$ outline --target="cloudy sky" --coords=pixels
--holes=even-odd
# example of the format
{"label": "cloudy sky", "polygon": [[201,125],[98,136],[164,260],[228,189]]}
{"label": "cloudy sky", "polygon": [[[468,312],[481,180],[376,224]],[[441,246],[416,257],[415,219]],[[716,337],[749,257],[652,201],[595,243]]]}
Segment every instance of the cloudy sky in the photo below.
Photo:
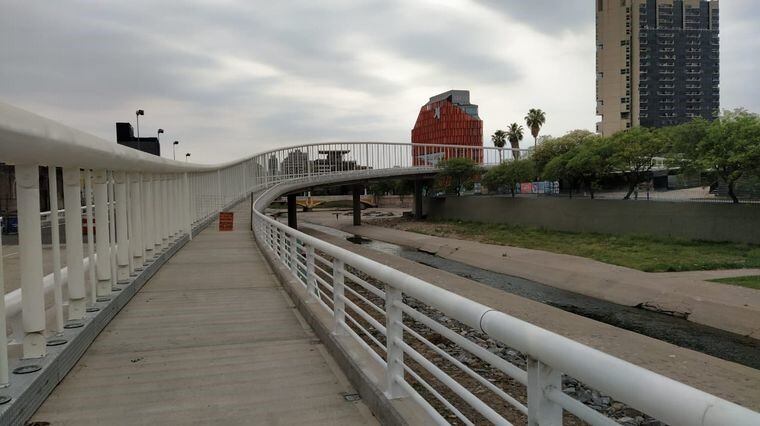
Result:
{"label": "cloudy sky", "polygon": [[[431,96],[450,89],[469,89],[473,103],[479,104],[486,135],[522,118],[531,106],[546,110],[548,118],[544,133],[559,135],[573,128],[594,129],[594,2],[590,0],[308,0],[84,1],[0,0],[0,100],[114,141],[114,121],[133,121],[136,108],[147,111],[141,122],[141,135],[153,134],[158,127],[166,128],[165,140],[181,140],[180,153],[190,152],[196,162],[217,162],[276,147],[308,142],[362,140],[407,142],[420,106]],[[722,108],[746,107],[760,112],[760,36],[760,10],[756,0],[724,0],[721,5]],[[163,155],[172,155],[167,143]]]}

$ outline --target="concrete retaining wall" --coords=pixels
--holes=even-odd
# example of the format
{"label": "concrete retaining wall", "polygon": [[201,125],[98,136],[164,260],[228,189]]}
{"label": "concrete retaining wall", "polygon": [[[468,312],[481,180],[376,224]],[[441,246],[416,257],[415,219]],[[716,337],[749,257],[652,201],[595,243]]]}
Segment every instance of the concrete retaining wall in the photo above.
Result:
{"label": "concrete retaining wall", "polygon": [[425,211],[430,219],[474,221],[492,223],[505,223],[564,231],[609,233],[614,234],[646,234],[712,241],[728,241],[760,244],[760,206],[723,204],[577,199],[466,196],[462,197],[425,198]]}

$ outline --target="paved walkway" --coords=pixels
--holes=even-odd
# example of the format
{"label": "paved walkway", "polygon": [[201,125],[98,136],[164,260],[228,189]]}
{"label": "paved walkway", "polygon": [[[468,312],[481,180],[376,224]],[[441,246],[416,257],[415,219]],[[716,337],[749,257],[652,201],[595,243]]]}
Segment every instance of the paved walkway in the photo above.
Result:
{"label": "paved walkway", "polygon": [[206,229],[172,258],[146,285],[104,330],[68,375],[58,386],[31,420],[54,424],[132,425],[215,424],[372,424],[376,422],[363,402],[347,402],[343,395],[355,393],[314,334],[298,314],[250,236],[246,202],[236,209],[234,232],[218,232],[215,224]]}

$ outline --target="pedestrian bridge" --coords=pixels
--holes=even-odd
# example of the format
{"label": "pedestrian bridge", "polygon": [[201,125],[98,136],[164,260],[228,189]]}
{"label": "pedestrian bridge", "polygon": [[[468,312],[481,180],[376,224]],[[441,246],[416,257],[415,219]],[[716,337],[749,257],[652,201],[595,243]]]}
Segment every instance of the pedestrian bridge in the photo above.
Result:
{"label": "pedestrian bridge", "polygon": [[[672,425],[760,425],[760,414],[558,335],[301,232],[264,214],[271,201],[315,186],[434,174],[436,168],[423,160],[439,153],[476,159],[488,167],[512,156],[497,149],[384,143],[343,143],[302,145],[271,151],[221,165],[200,165],[167,160],[128,149],[24,111],[0,103],[0,160],[14,166],[19,228],[19,289],[7,293],[0,304],[0,356],[0,424],[23,424],[29,420],[57,424],[363,424],[448,424],[616,424],[605,414],[563,392],[563,379],[568,376],[644,415]],[[57,197],[51,197],[51,213],[40,213],[39,167],[62,172],[63,209]],[[60,218],[64,232],[52,226],[52,275],[43,275],[44,256],[40,228],[43,217]],[[234,211],[234,229],[220,232],[217,222],[220,211]],[[346,155],[331,163],[317,162],[319,152],[340,151]],[[506,347],[520,353],[509,359],[493,349]],[[50,194],[58,194],[58,179],[50,179]]]}

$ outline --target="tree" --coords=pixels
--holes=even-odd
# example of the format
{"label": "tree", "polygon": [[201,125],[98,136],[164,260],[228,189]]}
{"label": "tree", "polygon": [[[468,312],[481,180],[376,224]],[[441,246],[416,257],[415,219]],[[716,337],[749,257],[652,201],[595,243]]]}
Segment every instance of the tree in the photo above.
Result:
{"label": "tree", "polygon": [[588,189],[592,200],[594,197],[594,190],[600,179],[614,171],[614,164],[612,160],[615,148],[609,139],[596,135],[590,135],[567,154],[566,163],[564,166],[571,178],[583,182]]}
{"label": "tree", "polygon": [[629,189],[623,199],[629,199],[638,184],[648,177],[657,160],[657,156],[663,154],[665,146],[662,139],[655,131],[641,127],[637,127],[619,132],[611,136],[610,141],[614,153],[611,159],[616,168],[624,174]]}
{"label": "tree", "polygon": [[496,191],[504,187],[508,187],[513,197],[515,197],[515,186],[520,183],[531,180],[535,174],[533,161],[526,159],[503,163],[492,168],[485,173],[483,177],[482,182],[488,189]]}
{"label": "tree", "polygon": [[546,166],[552,159],[569,151],[579,144],[588,137],[595,134],[586,130],[574,130],[561,137],[547,140],[535,148],[530,158],[534,161],[536,171],[539,176],[544,177],[544,170]]}
{"label": "tree", "polygon": [[503,130],[496,130],[491,137],[491,139],[495,147],[499,148],[500,164],[503,160],[503,153],[502,148],[506,145],[507,135]]}
{"label": "tree", "polygon": [[516,123],[512,123],[508,128],[506,134],[509,141],[513,150],[513,156],[515,160],[519,159],[520,157],[519,147],[519,143],[523,138],[523,127]]}
{"label": "tree", "polygon": [[472,159],[459,157],[455,157],[441,161],[436,165],[440,170],[438,177],[439,186],[443,187],[448,192],[453,192],[460,196],[462,188],[471,188],[473,185],[473,179],[481,172],[481,168]]}
{"label": "tree", "polygon": [[569,167],[568,165],[574,154],[571,150],[552,158],[545,166],[541,176],[545,178],[564,182],[568,186],[570,197],[572,199],[573,189],[577,184],[579,176],[576,174],[575,170]]}
{"label": "tree", "polygon": [[541,127],[545,124],[546,120],[545,113],[540,109],[535,109],[531,108],[525,118],[526,124],[531,131],[531,133],[534,138],[534,150],[537,145],[537,141],[538,137]]}
{"label": "tree", "polygon": [[714,170],[720,179],[728,185],[728,193],[734,203],[740,203],[735,193],[735,186],[737,181],[744,176],[753,174],[760,175],[760,125],[760,117],[745,110],[728,111],[710,124],[702,140],[697,143],[690,156],[699,168]]}

